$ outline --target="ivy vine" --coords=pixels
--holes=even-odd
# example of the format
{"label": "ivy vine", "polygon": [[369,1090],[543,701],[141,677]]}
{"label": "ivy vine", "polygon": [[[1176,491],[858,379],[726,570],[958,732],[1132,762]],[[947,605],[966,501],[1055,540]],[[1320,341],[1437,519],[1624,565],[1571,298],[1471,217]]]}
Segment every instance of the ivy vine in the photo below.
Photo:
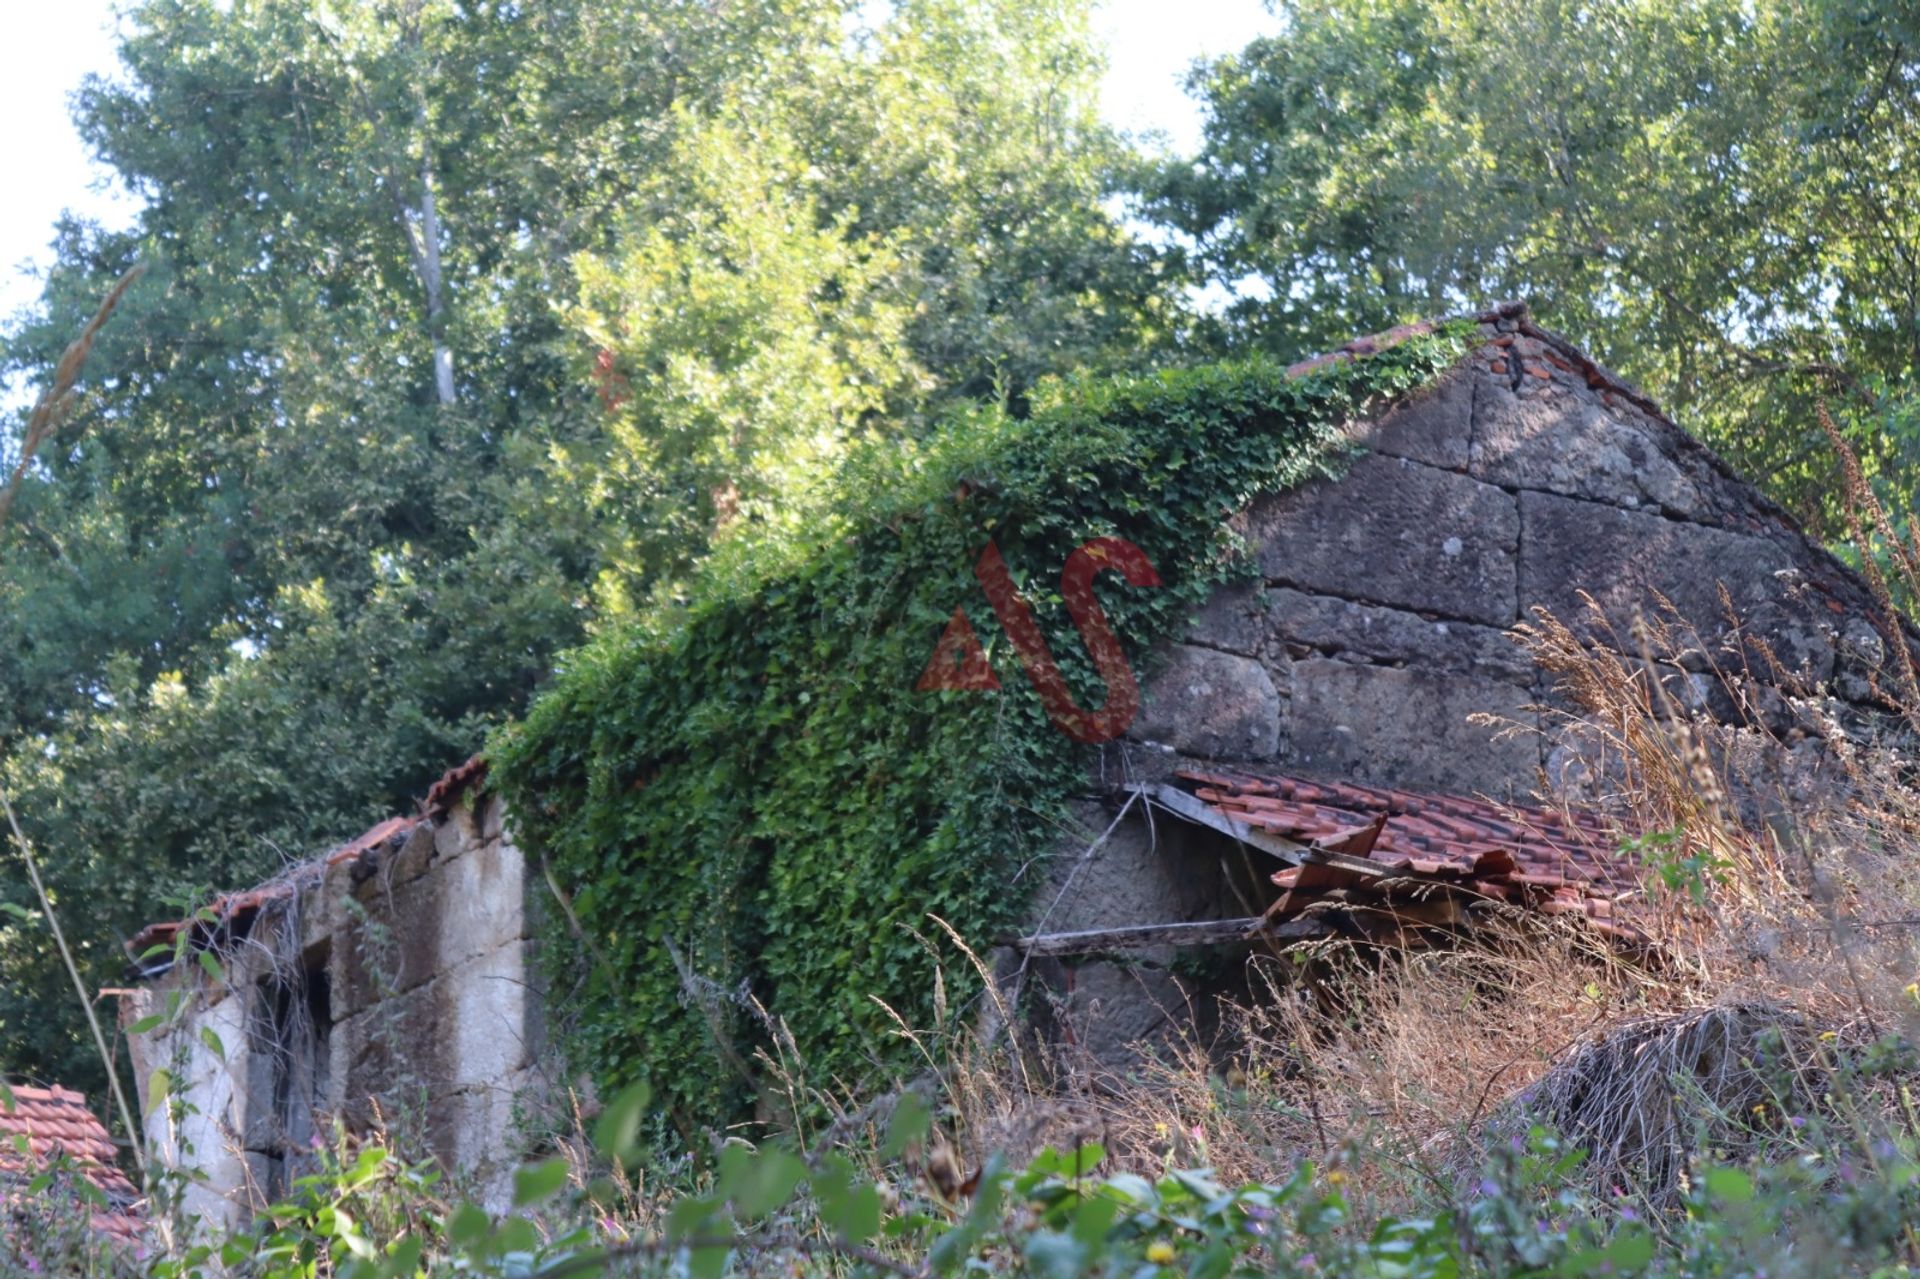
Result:
{"label": "ivy vine", "polygon": [[[1291,377],[1271,362],[1250,361],[1116,378],[1062,380],[1043,389],[1024,419],[984,405],[957,417],[919,446],[869,449],[846,466],[839,502],[806,545],[757,545],[712,564],[690,607],[601,637],[570,657],[555,685],[490,751],[521,842],[567,892],[571,921],[555,910],[549,951],[583,987],[566,1050],[607,1088],[642,1081],[688,1121],[738,1119],[754,1101],[751,1060],[769,1036],[756,1006],[785,1022],[811,1079],[857,1088],[913,1065],[895,1019],[936,1031],[930,915],[979,945],[1018,925],[1059,837],[1066,801],[1086,784],[1086,749],[1053,728],[983,598],[972,568],[989,538],[998,545],[1081,706],[1099,706],[1105,694],[1057,593],[1061,566],[1088,538],[1117,534],[1145,551],[1165,585],[1135,588],[1111,572],[1096,581],[1106,615],[1135,662],[1180,629],[1236,560],[1226,519],[1259,495],[1297,483],[1340,457],[1340,425],[1373,399],[1405,393],[1457,360],[1468,332],[1457,324],[1370,357]],[[915,691],[915,683],[956,606],[965,607],[1003,686],[999,692]],[[947,1008],[963,1011],[967,965],[946,966]]]}

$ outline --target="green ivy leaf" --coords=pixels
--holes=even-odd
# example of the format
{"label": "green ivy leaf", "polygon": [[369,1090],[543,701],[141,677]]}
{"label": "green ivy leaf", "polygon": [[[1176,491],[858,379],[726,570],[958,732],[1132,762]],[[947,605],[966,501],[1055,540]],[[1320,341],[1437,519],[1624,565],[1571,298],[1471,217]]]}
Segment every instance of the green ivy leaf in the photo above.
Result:
{"label": "green ivy leaf", "polygon": [[1715,1167],[1707,1170],[1703,1178],[1704,1188],[1711,1197],[1727,1204],[1742,1204],[1751,1201],[1754,1196],[1754,1188],[1750,1177],[1739,1170],[1726,1167]]}
{"label": "green ivy leaf", "polygon": [[807,1175],[807,1166],[802,1160],[786,1151],[777,1149],[754,1152],[731,1146],[727,1152],[742,1151],[741,1165],[733,1177],[721,1176],[737,1217],[744,1222],[755,1221],[786,1205]]}
{"label": "green ivy leaf", "polygon": [[879,1153],[882,1162],[889,1162],[901,1156],[909,1146],[924,1139],[932,1128],[932,1111],[925,1098],[915,1091],[907,1090],[901,1093],[896,1103],[890,1120],[886,1139]]}
{"label": "green ivy leaf", "polygon": [[448,1221],[447,1228],[448,1239],[455,1249],[463,1251],[470,1250],[490,1234],[492,1227],[492,1222],[488,1212],[471,1202],[463,1202],[454,1211]]}
{"label": "green ivy leaf", "polygon": [[635,1164],[642,1153],[639,1144],[640,1125],[650,1099],[650,1089],[643,1083],[637,1083],[622,1090],[604,1109],[595,1126],[594,1143],[596,1151],[610,1162],[629,1167]]}
{"label": "green ivy leaf", "polygon": [[553,1196],[565,1185],[568,1177],[568,1168],[564,1159],[554,1158],[518,1169],[515,1174],[513,1201],[516,1207],[524,1207],[541,1202]]}

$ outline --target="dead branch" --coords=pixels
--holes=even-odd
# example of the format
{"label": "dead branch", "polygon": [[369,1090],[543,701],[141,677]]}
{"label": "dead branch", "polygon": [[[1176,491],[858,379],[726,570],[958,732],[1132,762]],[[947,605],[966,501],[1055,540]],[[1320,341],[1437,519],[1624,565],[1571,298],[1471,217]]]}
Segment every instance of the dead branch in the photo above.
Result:
{"label": "dead branch", "polygon": [[97,337],[129,288],[145,271],[145,263],[137,263],[118,279],[78,337],[66,348],[56,366],[52,382],[36,403],[29,417],[16,464],[6,487],[0,491],[0,529],[4,529],[27,472],[38,452],[62,424],[76,397],[74,389],[81,369],[91,352]]}

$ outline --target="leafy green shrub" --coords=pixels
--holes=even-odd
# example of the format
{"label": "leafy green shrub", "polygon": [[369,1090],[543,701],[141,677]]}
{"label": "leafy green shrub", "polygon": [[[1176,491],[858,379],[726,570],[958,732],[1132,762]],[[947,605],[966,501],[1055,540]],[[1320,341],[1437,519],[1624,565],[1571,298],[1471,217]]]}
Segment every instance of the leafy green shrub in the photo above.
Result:
{"label": "leafy green shrub", "polygon": [[[23,1172],[0,1172],[0,1276],[66,1276],[75,1279],[127,1279],[145,1272],[136,1251],[107,1237],[92,1226],[93,1213],[111,1211],[107,1201],[76,1162],[63,1154],[39,1161],[23,1150]],[[26,1138],[16,1137],[18,1146],[26,1147]]]}
{"label": "leafy green shrub", "polygon": [[359,1272],[386,1275],[412,1275],[435,1248],[445,1248],[443,1222],[448,1210],[439,1197],[440,1172],[431,1165],[408,1163],[383,1144],[352,1144],[337,1136],[335,1144],[316,1150],[321,1170],[294,1181],[286,1198],[268,1207],[250,1227],[225,1236],[187,1241],[174,1255],[162,1257],[152,1266],[153,1279],[177,1279],[222,1273],[261,1279],[304,1279],[319,1274]]}
{"label": "leafy green shrub", "polygon": [[[752,1088],[747,1063],[766,1036],[761,1007],[782,1017],[811,1077],[854,1086],[903,1060],[893,1017],[930,1029],[933,985],[916,933],[935,915],[969,939],[986,940],[1017,922],[1084,761],[1002,656],[1003,693],[915,692],[915,682],[956,606],[964,605],[990,651],[1006,648],[972,572],[990,539],[1002,552],[1080,706],[1100,706],[1103,692],[1054,585],[1071,552],[1093,537],[1120,536],[1143,550],[1166,586],[1148,589],[1102,578],[1102,606],[1134,659],[1177,629],[1231,567],[1233,543],[1222,524],[1254,497],[1296,483],[1333,455],[1338,425],[1371,398],[1416,387],[1458,357],[1465,331],[1457,327],[1299,378],[1259,361],[1132,377],[1075,380],[1043,387],[1028,418],[975,407],[919,448],[893,445],[855,457],[842,476],[840,505],[802,542],[742,536],[710,566],[691,607],[603,637],[569,658],[559,682],[491,752],[522,841],[549,864],[592,953],[571,1044],[602,1083],[648,1082],[681,1116],[706,1122],[741,1115]],[[556,934],[555,954],[577,956],[583,947]]]}
{"label": "leafy green shrub", "polygon": [[718,1279],[723,1275],[844,1276],[937,1279],[966,1274],[1053,1279],[1321,1279],[1540,1279],[1592,1275],[1711,1279],[1911,1274],[1919,1250],[1908,1225],[1920,1203],[1920,1170],[1909,1142],[1822,1144],[1820,1158],[1737,1167],[1707,1163],[1678,1211],[1645,1215],[1596,1194],[1580,1172],[1583,1155],[1538,1127],[1495,1150],[1477,1177],[1434,1183],[1427,1200],[1363,1214],[1342,1157],[1329,1169],[1301,1161],[1277,1181],[1230,1186],[1207,1170],[1105,1171],[1100,1147],[1042,1151],[1017,1170],[990,1158],[970,1192],[951,1199],[918,1183],[904,1160],[929,1133],[930,1113],[915,1099],[895,1112],[884,1141],[858,1163],[843,1149],[808,1152],[732,1140],[716,1148],[703,1181],[642,1221],[622,1216],[621,1170],[644,1163],[636,1141],[646,1097],[637,1088],[619,1098],[602,1121],[593,1165],[556,1159],[521,1171],[511,1213],[444,1201],[437,1174],[409,1166],[376,1145],[334,1158],[252,1229],[202,1243],[151,1268],[156,1279],[225,1275],[253,1279],[376,1279],[452,1275],[515,1279],[612,1274]]}

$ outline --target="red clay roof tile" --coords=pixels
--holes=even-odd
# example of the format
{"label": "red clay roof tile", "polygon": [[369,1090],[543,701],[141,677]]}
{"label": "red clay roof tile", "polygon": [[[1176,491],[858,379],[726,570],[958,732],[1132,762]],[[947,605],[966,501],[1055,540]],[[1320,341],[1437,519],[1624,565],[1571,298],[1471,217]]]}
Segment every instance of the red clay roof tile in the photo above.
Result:
{"label": "red clay roof tile", "polygon": [[423,815],[435,820],[444,817],[461,795],[485,778],[488,766],[483,756],[475,755],[442,776],[429,790],[423,805]]}
{"label": "red clay roof tile", "polygon": [[[1244,826],[1329,847],[1370,831],[1372,846],[1362,853],[1357,845],[1349,852],[1400,872],[1458,884],[1484,897],[1528,904],[1546,914],[1581,914],[1610,936],[1645,940],[1616,918],[1616,901],[1639,887],[1639,873],[1596,815],[1522,806],[1501,806],[1468,797],[1426,794],[1340,782],[1321,782],[1293,776],[1183,772],[1178,777],[1195,796]],[[1282,871],[1273,880],[1286,891],[1269,918],[1293,918],[1336,880],[1349,888],[1358,876],[1327,878],[1315,867]]]}
{"label": "red clay roof tile", "polygon": [[125,1242],[134,1242],[145,1226],[136,1204],[137,1190],[114,1162],[117,1151],[107,1130],[88,1108],[81,1093],[59,1087],[41,1088],[15,1084],[11,1089],[14,1105],[10,1111],[0,1104],[0,1181],[33,1175],[49,1160],[63,1155],[77,1166],[77,1171],[107,1198],[112,1210],[97,1210],[91,1218],[95,1230]]}
{"label": "red clay roof tile", "polygon": [[397,816],[380,822],[356,838],[331,849],[319,859],[268,884],[218,897],[208,905],[215,921],[211,924],[185,920],[152,922],[125,943],[125,948],[136,960],[157,946],[171,946],[183,930],[195,927],[210,935],[219,928],[243,933],[259,910],[269,903],[293,897],[303,879],[302,871],[310,873],[315,866],[334,866],[377,853],[385,845],[408,834],[420,821],[442,819],[460,797],[486,776],[487,763],[477,754],[444,774],[429,788],[418,817]]}

